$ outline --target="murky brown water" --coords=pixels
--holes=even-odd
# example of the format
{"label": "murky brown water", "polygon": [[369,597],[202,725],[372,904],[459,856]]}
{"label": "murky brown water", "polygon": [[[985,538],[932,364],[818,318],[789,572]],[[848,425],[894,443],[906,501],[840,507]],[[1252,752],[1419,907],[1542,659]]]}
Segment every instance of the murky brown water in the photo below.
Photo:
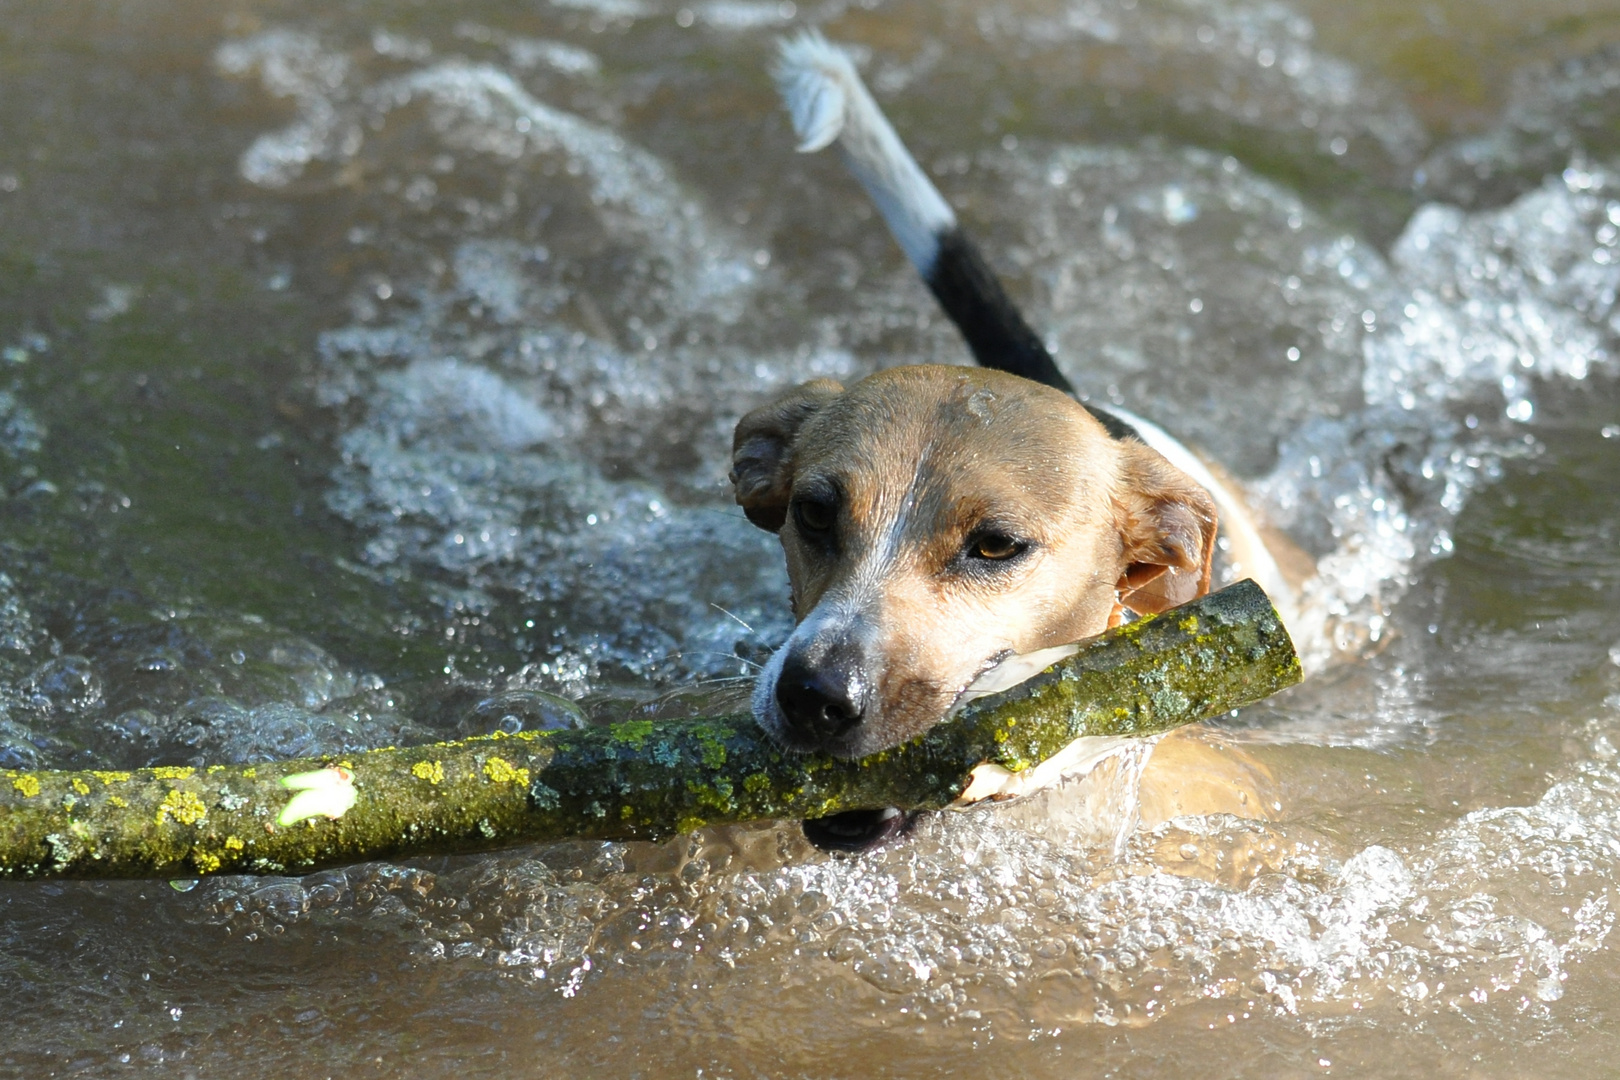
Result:
{"label": "murky brown water", "polygon": [[803,24],[860,47],[876,94],[1003,270],[1075,381],[1207,447],[1322,561],[1306,634],[1315,657],[1350,656],[1297,691],[1224,723],[1209,760],[1233,760],[1271,805],[1264,822],[1217,814],[1136,826],[1131,764],[999,813],[929,820],[912,844],[856,862],[813,854],[790,826],[730,830],[664,846],[578,845],[272,880],[0,886],[0,1069],[9,1075],[669,1075],[1594,1076],[1615,1059],[1620,967],[1610,941],[1620,849],[1620,10],[1613,0],[1404,1],[1124,0],[985,4],[607,0],[459,5],[0,3],[0,766],[244,760],[441,737],[490,721],[490,693],[560,692],[610,715],[700,678],[731,686],[788,628],[780,554],[729,505],[724,463],[734,417],[788,382],[966,355],[832,157],[796,157],[764,71],[774,36]]}

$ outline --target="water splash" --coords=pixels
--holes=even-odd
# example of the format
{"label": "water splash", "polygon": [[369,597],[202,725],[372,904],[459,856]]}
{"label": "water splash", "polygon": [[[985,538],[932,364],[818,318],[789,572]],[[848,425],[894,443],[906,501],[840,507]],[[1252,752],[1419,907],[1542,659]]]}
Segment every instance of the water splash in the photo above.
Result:
{"label": "water splash", "polygon": [[[430,578],[479,611],[512,603],[549,633],[515,693],[736,673],[787,625],[778,553],[734,514],[722,484],[731,418],[787,382],[825,373],[848,379],[892,359],[949,355],[949,330],[918,317],[927,299],[900,271],[849,271],[862,288],[837,315],[814,310],[795,266],[735,216],[724,220],[623,126],[555,105],[494,64],[442,59],[432,45],[381,37],[346,53],[311,37],[275,31],[219,50],[218,66],[294,103],[293,125],[255,141],[239,163],[244,178],[266,193],[334,191],[364,175],[352,247],[383,255],[388,273],[353,278],[348,321],[319,339],[316,393],[340,426],[329,504],[361,532],[356,555],[376,572]],[[881,1014],[1034,1037],[1066,1024],[1130,1024],[1214,1003],[1247,1003],[1312,1022],[1380,1002],[1421,1018],[1504,1000],[1530,1013],[1557,1000],[1574,963],[1606,943],[1617,851],[1613,715],[1602,715],[1543,797],[1477,810],[1409,841],[1213,814],[1136,826],[1132,776],[1111,772],[1000,814],[933,818],[909,847],[858,862],[817,858],[791,828],[728,829],[667,845],[569,845],[423,869],[367,866],[289,882],[211,881],[183,897],[183,916],[253,938],[370,915],[404,954],[587,999],[620,971],[674,994],[676,969],[718,980],[801,968],[826,980],[809,1005],[856,1001]],[[1394,604],[1427,560],[1447,555],[1456,514],[1509,455],[1536,452],[1521,436],[1545,380],[1576,382],[1612,363],[1615,226],[1608,171],[1583,162],[1505,206],[1480,211],[1435,204],[1414,216],[1387,256],[1231,157],[1152,144],[1100,149],[1024,142],[973,163],[971,210],[1036,299],[1030,306],[1079,383],[1163,421],[1239,471],[1258,503],[1320,560],[1309,600],[1318,656],[1381,646]],[[13,637],[34,649],[4,681],[22,696],[1,738],[34,761],[86,751],[112,762],[262,756],[427,737],[405,697],[274,631],[189,615],[154,616],[116,640],[57,643],[18,606]],[[1075,5],[1050,27],[989,17],[984,37],[1021,26],[1164,55],[1220,116],[1285,133],[1337,158],[1374,150],[1404,169],[1425,140],[1369,80],[1317,50],[1308,23],[1273,5]],[[570,63],[594,79],[578,56],[498,45],[517,69]],[[1389,696],[1366,726],[1402,724],[1422,707]],[[40,747],[45,711],[83,746]],[[367,217],[403,224],[378,243]],[[834,225],[857,251],[862,224]],[[518,717],[497,707],[462,724]],[[743,648],[735,613],[760,639]]]}

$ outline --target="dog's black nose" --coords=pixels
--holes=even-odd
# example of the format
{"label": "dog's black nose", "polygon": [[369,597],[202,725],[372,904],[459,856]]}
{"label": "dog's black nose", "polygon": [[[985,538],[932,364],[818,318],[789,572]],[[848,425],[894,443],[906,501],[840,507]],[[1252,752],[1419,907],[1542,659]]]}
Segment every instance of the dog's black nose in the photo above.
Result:
{"label": "dog's black nose", "polygon": [[835,739],[851,730],[862,720],[866,707],[867,687],[858,658],[842,650],[826,654],[814,667],[799,656],[789,656],[777,680],[776,699],[788,726],[808,741],[822,743]]}

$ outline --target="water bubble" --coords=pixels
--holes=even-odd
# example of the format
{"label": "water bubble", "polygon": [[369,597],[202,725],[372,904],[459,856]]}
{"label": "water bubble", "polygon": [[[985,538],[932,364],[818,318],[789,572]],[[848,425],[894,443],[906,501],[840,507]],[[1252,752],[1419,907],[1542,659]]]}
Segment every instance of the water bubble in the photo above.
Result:
{"label": "water bubble", "polygon": [[466,713],[457,724],[457,732],[464,736],[492,734],[498,731],[513,734],[522,731],[548,731],[574,729],[586,726],[585,716],[579,706],[566,698],[536,690],[515,690],[501,693],[481,700]]}
{"label": "water bubble", "polygon": [[37,699],[48,708],[70,714],[88,712],[98,707],[103,699],[102,682],[91,661],[84,656],[68,655],[47,661],[34,670],[24,683],[24,691]]}

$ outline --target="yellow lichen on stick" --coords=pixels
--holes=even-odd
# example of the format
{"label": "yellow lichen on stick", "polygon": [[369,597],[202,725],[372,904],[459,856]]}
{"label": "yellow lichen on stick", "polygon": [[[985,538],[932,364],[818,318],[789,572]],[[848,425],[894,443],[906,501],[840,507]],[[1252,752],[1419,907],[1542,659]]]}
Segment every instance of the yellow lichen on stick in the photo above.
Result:
{"label": "yellow lichen on stick", "polygon": [[167,792],[158,808],[158,820],[161,825],[167,818],[184,825],[194,825],[206,816],[207,808],[199,797],[191,792],[175,789]]}
{"label": "yellow lichen on stick", "polygon": [[799,818],[872,807],[940,808],[960,798],[977,775],[1011,776],[1060,755],[1077,737],[1146,735],[1227,712],[1299,681],[1300,668],[1283,626],[1260,588],[1247,581],[1160,616],[1146,618],[1039,661],[1050,665],[1017,685],[967,701],[956,714],[913,742],[857,762],[782,753],[745,714],[680,721],[633,720],[606,727],[534,733],[252,766],[167,766],[123,772],[0,771],[0,878],[175,878],[217,873],[295,874],[360,861],[488,850],[520,843],[571,839],[657,839],[714,824],[773,818]]}
{"label": "yellow lichen on stick", "polygon": [[485,775],[492,783],[514,783],[527,784],[529,777],[529,773],[527,769],[515,766],[510,762],[502,758],[492,756],[485,761],[483,769]]}

